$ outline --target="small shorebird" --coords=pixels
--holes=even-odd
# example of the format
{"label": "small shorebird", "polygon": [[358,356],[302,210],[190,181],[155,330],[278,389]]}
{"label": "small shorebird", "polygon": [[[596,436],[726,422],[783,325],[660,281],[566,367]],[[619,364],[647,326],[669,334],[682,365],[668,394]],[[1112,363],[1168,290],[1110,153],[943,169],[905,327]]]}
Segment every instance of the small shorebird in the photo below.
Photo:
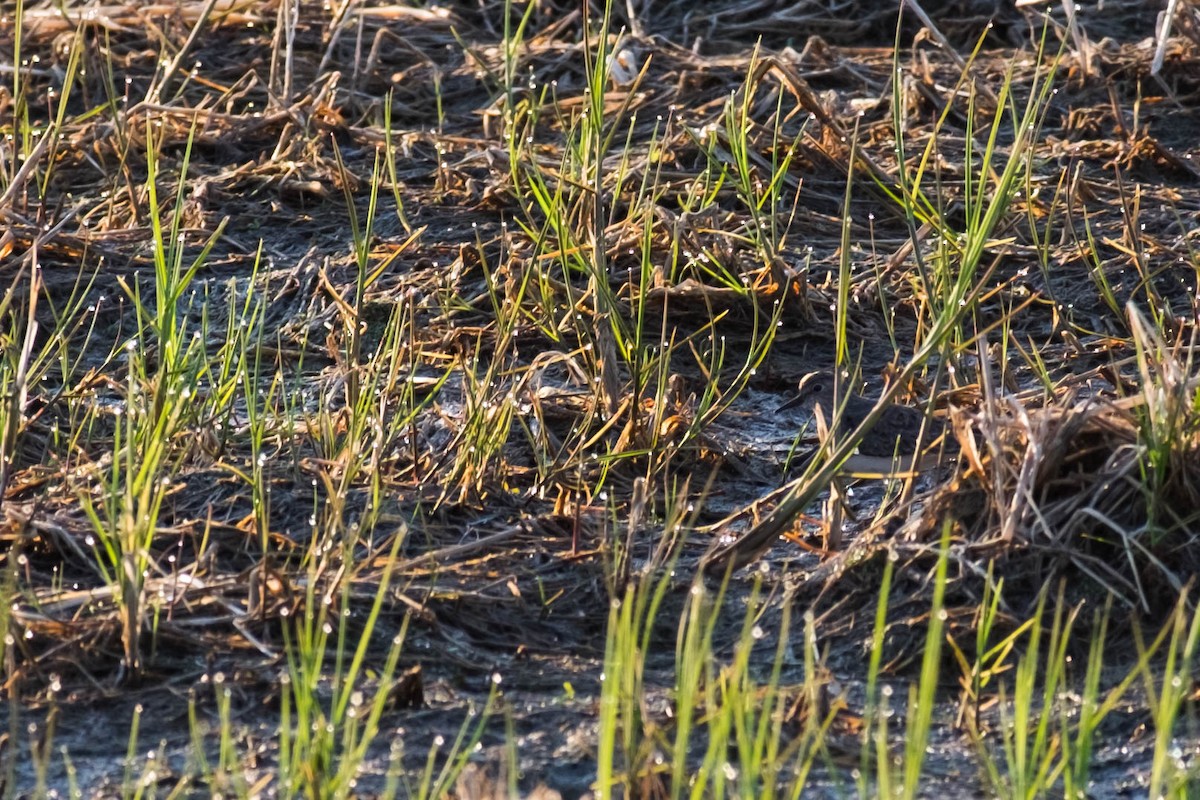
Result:
{"label": "small shorebird", "polygon": [[[940,436],[942,422],[927,419],[922,411],[912,406],[889,404],[882,409],[872,427],[863,434],[854,454],[842,465],[852,473],[900,476],[937,464],[936,454],[918,454],[918,446],[927,447]],[[852,392],[844,385],[836,387],[835,375],[827,370],[806,374],[799,383],[797,395],[779,407],[779,411],[802,406],[811,407],[822,446],[830,437],[830,427],[836,426],[834,440],[853,434],[875,409],[877,403]],[[847,494],[839,476],[834,476],[829,484],[830,496],[826,502],[823,520],[826,548],[830,551],[840,550],[842,542],[843,515],[850,512],[846,502]]]}
{"label": "small shorebird", "polygon": [[[822,520],[826,551],[831,554],[841,549],[845,491],[841,482],[843,477],[853,475],[861,477],[914,478],[919,471],[937,466],[941,445],[934,447],[946,428],[940,419],[926,419],[926,414],[912,406],[888,404],[880,412],[873,426],[862,435],[856,453],[837,466],[821,466],[790,482],[771,499],[783,498],[773,509],[766,511],[743,535],[735,539],[724,530],[746,512],[746,508],[716,525],[723,535],[704,559],[704,571],[738,568],[752,562],[769,549],[779,537],[793,527],[798,516],[827,486],[830,493]],[[818,371],[805,376],[800,382],[797,395],[782,405],[779,410],[805,406],[812,410],[822,448],[836,449],[836,437],[847,438],[874,412],[877,402],[863,397],[843,385],[835,395],[834,373]],[[943,445],[949,450],[957,450],[957,444],[952,438]],[[757,516],[761,505],[757,501],[748,507]],[[835,425],[835,442],[829,442],[829,427]],[[919,443],[925,452],[919,456],[917,450]]]}
{"label": "small shorebird", "polygon": [[[911,456],[915,453],[921,438],[921,430],[925,427],[925,445],[935,441],[941,432],[941,422],[932,419],[926,425],[926,415],[920,410],[911,406],[892,404],[884,408],[874,426],[866,432],[858,446],[858,452],[864,456],[892,459],[897,456]],[[825,422],[832,425],[836,419],[838,436],[845,436],[857,429],[875,407],[876,403],[853,392],[843,385],[835,398],[835,383],[833,374],[827,371],[817,371],[805,375],[800,381],[797,395],[779,407],[780,411],[807,405],[815,411],[819,408]]]}

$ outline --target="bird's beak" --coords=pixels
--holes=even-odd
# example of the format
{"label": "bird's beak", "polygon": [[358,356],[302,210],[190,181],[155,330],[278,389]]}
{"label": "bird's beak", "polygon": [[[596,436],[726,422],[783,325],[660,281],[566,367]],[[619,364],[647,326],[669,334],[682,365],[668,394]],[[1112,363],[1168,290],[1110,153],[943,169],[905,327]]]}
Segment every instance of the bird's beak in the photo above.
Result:
{"label": "bird's beak", "polygon": [[798,394],[777,408],[777,411],[783,411],[794,408],[802,404],[806,396],[802,394]]}

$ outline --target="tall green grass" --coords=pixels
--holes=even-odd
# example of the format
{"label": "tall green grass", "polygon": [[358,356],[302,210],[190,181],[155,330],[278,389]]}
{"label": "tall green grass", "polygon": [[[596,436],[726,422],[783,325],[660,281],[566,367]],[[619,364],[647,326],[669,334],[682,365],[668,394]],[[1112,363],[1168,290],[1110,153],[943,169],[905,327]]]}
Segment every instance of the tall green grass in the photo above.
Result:
{"label": "tall green grass", "polygon": [[135,680],[142,670],[142,632],[155,609],[147,605],[143,588],[153,565],[153,545],[164,500],[171,489],[181,453],[172,443],[177,433],[195,421],[194,406],[207,358],[202,334],[185,303],[185,295],[225,227],[220,224],[190,261],[186,254],[182,217],[191,137],[183,157],[169,228],[163,228],[164,208],[160,205],[157,144],[152,136],[147,141],[147,175],[145,187],[150,219],[154,299],[143,297],[141,284],[121,282],[138,320],[134,334],[113,357],[126,363],[126,381],[118,407],[113,411],[113,461],[94,476],[95,485],[81,489],[78,496],[94,530],[97,565],[105,582],[120,588],[116,596],[120,613],[124,671]]}

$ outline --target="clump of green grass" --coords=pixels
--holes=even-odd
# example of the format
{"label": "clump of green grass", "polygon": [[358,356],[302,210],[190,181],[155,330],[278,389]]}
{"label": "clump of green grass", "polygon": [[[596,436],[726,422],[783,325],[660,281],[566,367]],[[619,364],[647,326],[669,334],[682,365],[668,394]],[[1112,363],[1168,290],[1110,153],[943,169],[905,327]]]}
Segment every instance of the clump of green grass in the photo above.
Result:
{"label": "clump of green grass", "polygon": [[146,193],[151,221],[154,299],[142,298],[140,285],[123,285],[137,316],[136,334],[123,345],[124,352],[112,354],[126,360],[128,375],[113,429],[113,460],[108,470],[95,476],[96,486],[80,490],[79,497],[95,532],[97,565],[105,582],[120,587],[115,595],[120,613],[124,671],[135,681],[143,668],[141,635],[154,609],[147,607],[144,586],[152,565],[153,544],[163,504],[170,490],[181,453],[171,442],[193,419],[193,405],[206,364],[202,337],[183,305],[184,296],[225,226],[219,226],[192,261],[186,264],[183,233],[183,196],[191,139],[185,152],[169,229],[162,227],[163,210],[159,202],[156,146],[152,137],[148,142]]}
{"label": "clump of green grass", "polygon": [[[1150,783],[1168,796],[1183,796],[1194,774],[1175,758],[1183,698],[1192,690],[1197,624],[1185,594],[1152,643],[1135,636],[1139,651],[1136,663],[1115,674],[1123,645],[1107,636],[1112,604],[1096,611],[1077,670],[1073,654],[1081,651],[1074,623],[1082,607],[1069,607],[1061,590],[1055,597],[1044,591],[1032,615],[1018,624],[1001,622],[998,612],[1006,603],[1002,584],[992,584],[978,617],[974,656],[968,656],[947,633],[945,595],[953,544],[946,524],[935,569],[919,668],[910,677],[886,676],[882,667],[889,627],[906,624],[889,618],[895,560],[885,559],[869,656],[860,675],[843,670],[834,677],[818,657],[821,648],[812,613],[806,614],[802,636],[791,636],[790,596],[786,596],[776,635],[768,637],[761,626],[766,607],[760,578],[744,605],[731,603],[724,583],[714,595],[702,582],[694,584],[679,620],[671,706],[665,718],[649,715],[637,700],[646,694],[647,631],[653,628],[665,577],[632,584],[610,616],[601,721],[601,753],[623,754],[617,762],[602,757],[598,790],[603,797],[636,790],[676,797],[800,797],[827,786],[853,786],[859,797],[918,796],[930,786],[924,765],[933,739],[958,729],[974,742],[980,779],[990,792],[1002,797],[1085,796],[1092,783],[1097,729],[1113,711],[1129,703],[1131,689],[1141,681],[1150,701],[1156,742]],[[942,651],[948,641],[961,669],[962,702],[958,715],[941,691],[948,677]],[[859,736],[847,737],[842,717],[857,717],[846,685],[865,686]],[[716,632],[729,613],[743,615],[741,628],[729,649],[718,643]],[[784,685],[798,647],[803,649],[801,685]],[[895,682],[907,684],[902,714],[894,708]],[[854,740],[859,754],[853,769],[841,755]],[[750,654],[765,647],[774,649],[764,665]]]}

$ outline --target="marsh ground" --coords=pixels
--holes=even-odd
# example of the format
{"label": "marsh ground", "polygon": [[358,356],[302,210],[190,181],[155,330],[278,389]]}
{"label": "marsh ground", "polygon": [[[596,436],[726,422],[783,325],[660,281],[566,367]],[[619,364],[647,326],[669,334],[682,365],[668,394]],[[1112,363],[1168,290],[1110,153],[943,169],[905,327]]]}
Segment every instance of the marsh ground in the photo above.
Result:
{"label": "marsh ground", "polygon": [[[0,272],[3,276],[3,527],[7,794],[253,795],[491,794],[465,760],[573,798],[606,774],[629,795],[679,796],[678,763],[745,766],[747,747],[714,750],[711,726],[679,742],[681,653],[701,654],[695,706],[710,726],[734,693],[728,665],[749,650],[747,672],[778,692],[773,739],[814,769],[782,782],[831,795],[884,790],[876,743],[903,751],[902,713],[874,731],[883,683],[901,710],[910,684],[939,690],[919,791],[1017,795],[1024,785],[1112,798],[1163,787],[1185,795],[1194,773],[1189,637],[1171,662],[1153,636],[1172,619],[1187,629],[1186,589],[1200,564],[1195,343],[1200,263],[1200,8],[1180,2],[1169,38],[1156,37],[1157,3],[1080,4],[1070,20],[1056,4],[925,2],[923,13],[839,2],[636,2],[608,11],[568,3],[300,4],[219,2],[163,5],[0,4],[5,83],[0,88]],[[805,412],[776,412],[805,372],[838,364],[877,394],[929,408],[954,442],[920,478],[851,478],[837,467],[854,442],[823,444]],[[1025,784],[1011,752],[1013,701],[1053,720]],[[1043,601],[1046,697],[1023,699],[1012,680]],[[1076,698],[1098,658],[1104,708],[1085,747]],[[829,548],[830,485],[846,497],[840,547]],[[705,796],[759,792],[728,776]],[[720,601],[721,560],[745,562]],[[1075,625],[1069,638],[1051,631],[1055,609]],[[617,629],[639,642],[622,663]],[[445,782],[419,783],[427,762]],[[883,585],[887,625],[874,625]],[[694,651],[680,630],[707,634]]]}

